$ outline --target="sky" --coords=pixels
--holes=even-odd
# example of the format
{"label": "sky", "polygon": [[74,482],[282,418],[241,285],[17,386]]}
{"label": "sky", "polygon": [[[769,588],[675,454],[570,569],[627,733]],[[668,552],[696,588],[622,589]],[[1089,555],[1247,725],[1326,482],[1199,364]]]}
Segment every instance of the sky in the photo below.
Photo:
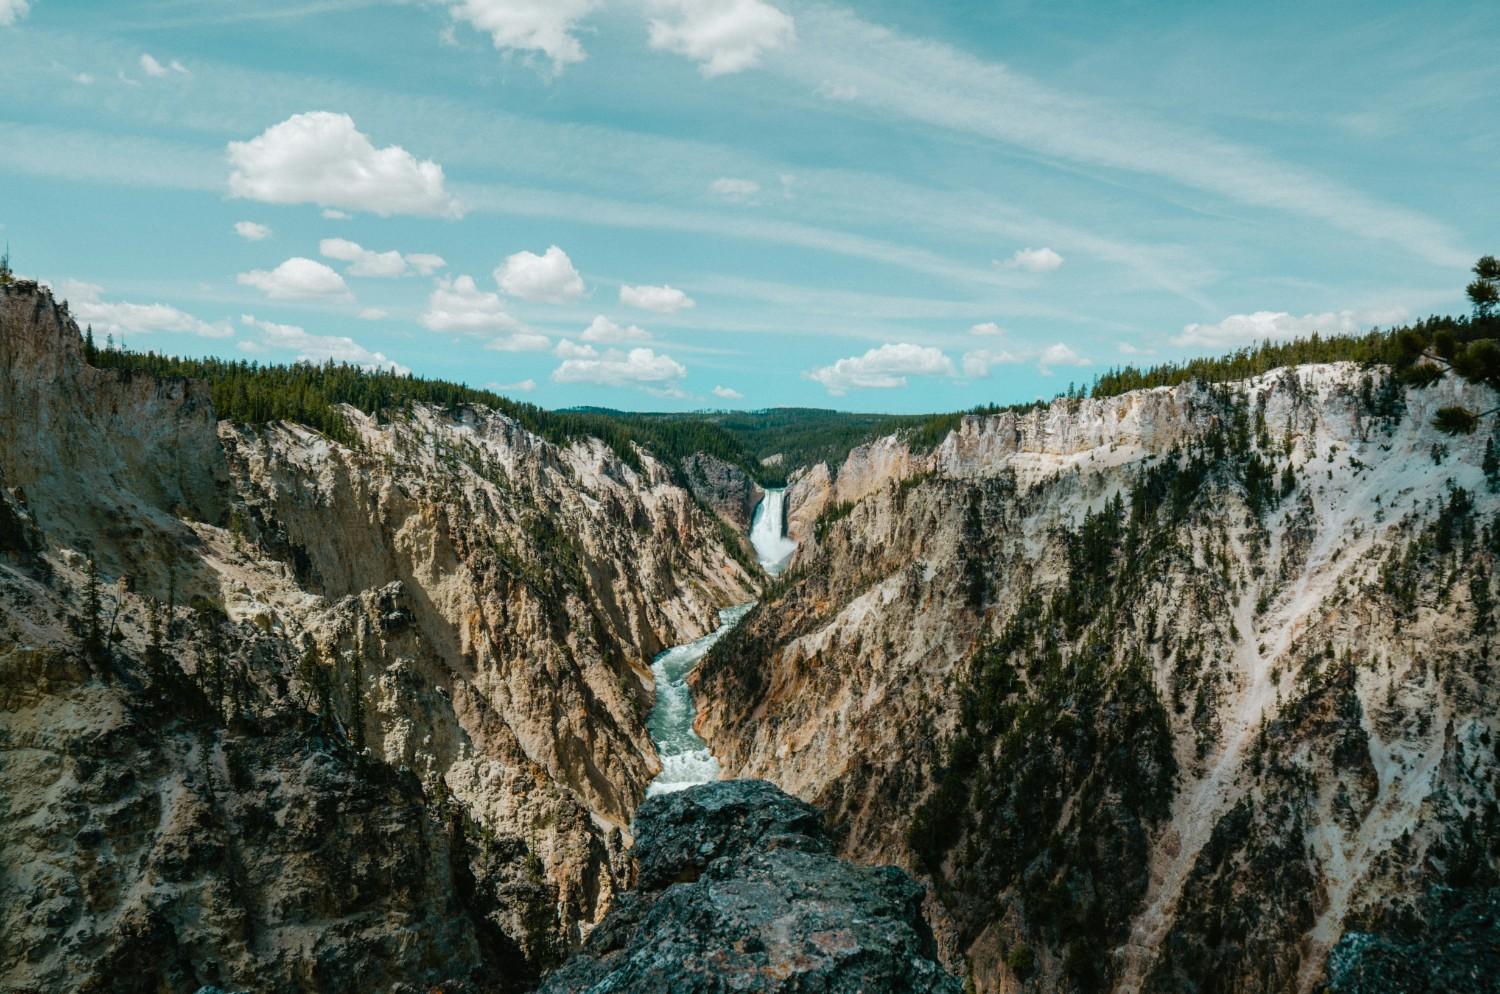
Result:
{"label": "sky", "polygon": [[0,230],[17,273],[51,283],[83,324],[131,349],[262,361],[339,360],[465,382],[553,408],[584,404],[643,410],[809,406],[919,413],[1050,397],[1113,367],[1221,353],[1264,339],[1349,331],[1463,309],[1468,266],[1499,243],[1500,5],[1489,2],[1027,2],[1023,0],[833,3],[774,0],[0,0]]}

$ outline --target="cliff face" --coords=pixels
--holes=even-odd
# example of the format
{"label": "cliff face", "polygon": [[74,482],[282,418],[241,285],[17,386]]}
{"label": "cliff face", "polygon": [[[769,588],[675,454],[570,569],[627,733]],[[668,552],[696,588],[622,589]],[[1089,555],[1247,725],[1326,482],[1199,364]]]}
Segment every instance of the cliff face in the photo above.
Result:
{"label": "cliff face", "polygon": [[218,422],[204,386],[88,367],[74,323],[45,290],[25,283],[0,289],[0,856],[0,986],[158,990],[212,983],[258,990],[365,990],[475,976],[500,989],[526,984],[589,931],[622,886],[628,822],[659,764],[644,728],[653,654],[712,629],[718,608],[753,598],[756,584],[724,546],[722,528],[646,453],[637,472],[596,442],[557,447],[488,410],[443,411],[418,405],[383,422],[348,410],[358,443],[348,448],[295,425],[256,427]]}
{"label": "cliff face", "polygon": [[1486,409],[1493,401],[1454,381],[1408,392],[1376,372],[1340,365],[1289,369],[1217,390],[1185,385],[1097,401],[1060,401],[1037,413],[969,418],[931,454],[913,455],[897,437],[854,451],[835,476],[815,466],[791,487],[793,531],[803,541],[791,567],[760,607],[714,649],[695,676],[701,730],[730,776],[761,776],[828,810],[846,828],[845,857],[905,864],[933,883],[933,912],[946,960],[984,991],[1311,991],[1324,981],[1349,991],[1422,961],[1429,935],[1464,937],[1450,975],[1481,982],[1473,964],[1500,953],[1500,938],[1473,935],[1497,883],[1497,699],[1489,666],[1500,506],[1484,468],[1487,435],[1451,439],[1430,429],[1433,411],[1458,399]]}
{"label": "cliff face", "polygon": [[706,453],[696,453],[682,460],[682,469],[695,496],[719,516],[744,534],[749,532],[755,508],[765,493],[744,470]]}

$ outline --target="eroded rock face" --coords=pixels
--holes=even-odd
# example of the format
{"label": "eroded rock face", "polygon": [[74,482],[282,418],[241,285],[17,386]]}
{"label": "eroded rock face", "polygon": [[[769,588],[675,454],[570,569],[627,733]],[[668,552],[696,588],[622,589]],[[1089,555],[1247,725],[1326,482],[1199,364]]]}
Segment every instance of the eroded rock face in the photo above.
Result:
{"label": "eroded rock face", "polygon": [[634,858],[639,866],[637,889],[624,896],[578,955],[544,982],[542,994],[578,994],[593,990],[703,994],[733,990],[811,994],[958,994],[961,985],[937,964],[931,934],[921,914],[923,888],[895,867],[856,866],[836,859],[818,811],[762,781],[727,781],[651,798],[637,812]]}
{"label": "eroded rock face", "polygon": [[[593,440],[559,447],[485,408],[447,411],[421,405],[378,419],[346,411],[358,443],[349,448],[300,426],[220,423],[204,384],[89,366],[68,310],[35,283],[0,287],[0,860],[0,986],[48,991],[131,981],[129,989],[374,990],[459,979],[519,990],[583,939],[626,883],[628,824],[659,762],[645,729],[653,654],[713,629],[719,608],[754,598],[757,581],[728,552],[722,527],[646,452],[631,466]],[[91,561],[99,612],[88,619]]]}
{"label": "eroded rock face", "polygon": [[744,470],[706,453],[696,453],[681,460],[681,466],[689,486],[696,497],[727,522],[744,534],[748,534],[755,508],[764,495],[764,491]]}

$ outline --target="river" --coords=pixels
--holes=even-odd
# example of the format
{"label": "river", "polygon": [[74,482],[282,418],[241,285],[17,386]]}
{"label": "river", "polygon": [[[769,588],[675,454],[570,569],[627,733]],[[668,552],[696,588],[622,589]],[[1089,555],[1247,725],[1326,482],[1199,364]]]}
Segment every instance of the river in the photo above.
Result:
{"label": "river", "polygon": [[[712,646],[750,611],[754,601],[719,611],[720,627],[695,641],[664,650],[651,662],[657,696],[646,726],[662,760],[662,771],[648,787],[647,796],[672,792],[716,779],[721,767],[694,728],[696,709],[686,677]],[[751,526],[751,541],[763,569],[773,577],[783,571],[797,544],[784,535],[785,490],[765,490],[765,496],[755,509]]]}

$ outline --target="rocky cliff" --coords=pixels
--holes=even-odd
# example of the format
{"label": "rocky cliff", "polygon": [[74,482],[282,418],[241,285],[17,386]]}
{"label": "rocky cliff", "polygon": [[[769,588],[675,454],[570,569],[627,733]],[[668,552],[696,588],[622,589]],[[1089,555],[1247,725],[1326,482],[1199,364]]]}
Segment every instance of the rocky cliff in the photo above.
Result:
{"label": "rocky cliff", "polygon": [[1430,428],[1434,410],[1459,399],[1487,409],[1494,400],[1451,380],[1417,391],[1348,364],[1289,369],[1225,387],[1186,385],[967,420],[930,454],[914,454],[898,436],[853,451],[841,468],[803,471],[789,492],[798,555],[758,608],[709,655],[694,678],[702,732],[730,775],[763,777],[831,812],[846,830],[843,856],[900,863],[930,880],[943,957],[984,991],[1161,991],[1286,992],[1368,990],[1441,961],[1441,984],[1388,989],[1481,990],[1500,948],[1491,908],[1497,883],[1497,698],[1490,662],[1500,536],[1500,459],[1489,433],[1451,439]]}
{"label": "rocky cliff", "polygon": [[639,881],[592,934],[584,950],[544,982],[541,994],[582,994],[589,991],[668,991],[695,994],[736,990],[808,994],[959,994],[962,985],[938,965],[933,937],[921,913],[922,888],[897,868],[857,866],[836,859],[820,813],[762,781],[727,781],[649,799],[638,811],[633,858]]}
{"label": "rocky cliff", "polygon": [[204,384],[89,366],[74,322],[45,289],[26,283],[0,287],[0,901],[0,989],[188,991],[203,983],[263,991],[362,991],[467,979],[496,990],[524,988],[587,934],[623,886],[629,821],[659,763],[642,722],[651,701],[650,657],[713,628],[718,608],[753,598],[758,584],[724,545],[724,529],[646,452],[633,467],[597,441],[558,446],[487,409],[416,405],[374,417],[346,409],[354,440],[342,445],[299,425],[220,422]]}

